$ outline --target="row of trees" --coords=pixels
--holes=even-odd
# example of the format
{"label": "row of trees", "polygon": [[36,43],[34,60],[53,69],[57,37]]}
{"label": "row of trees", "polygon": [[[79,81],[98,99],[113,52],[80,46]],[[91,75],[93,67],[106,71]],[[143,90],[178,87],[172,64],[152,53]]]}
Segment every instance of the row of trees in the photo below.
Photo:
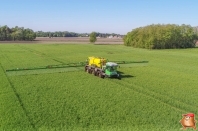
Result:
{"label": "row of trees", "polygon": [[18,40],[31,41],[35,39],[36,37],[36,33],[34,33],[34,31],[30,29],[26,29],[23,27],[19,27],[17,26],[13,28],[9,28],[9,27],[5,25],[6,26],[0,26],[0,41],[10,41],[14,40],[12,41]]}
{"label": "row of trees", "polygon": [[63,32],[59,31],[53,32],[48,32],[38,31],[36,32],[35,32],[37,37],[78,37],[78,33],[71,32],[65,31]]}
{"label": "row of trees", "polygon": [[184,24],[180,26],[179,25],[171,24],[161,25],[163,24],[152,24],[154,25],[150,25],[143,27],[137,28],[127,33],[127,35],[123,38],[124,42],[124,45],[129,46],[141,48],[154,49],[160,49],[179,48],[188,48],[195,47],[195,44],[198,39],[198,28],[194,28],[189,25],[184,25]]}
{"label": "row of trees", "polygon": [[[91,34],[87,33],[79,33],[64,31],[49,32],[37,31],[36,34],[37,37],[87,37]],[[98,37],[103,37],[105,38],[109,36],[121,36],[120,34],[110,33],[112,34],[108,33],[103,33],[95,32],[97,38]]]}
{"label": "row of trees", "polygon": [[[34,31],[30,29],[26,29],[23,27],[19,27],[17,26],[13,28],[9,28],[6,24],[5,26],[0,26],[0,41],[13,41],[17,40],[21,41],[22,40],[27,41],[31,41],[35,39],[37,37],[69,37],[88,37],[91,35],[88,33],[78,33],[65,31],[47,32],[40,31],[34,32]],[[110,33],[104,33],[94,32],[94,34],[96,37],[100,37],[117,36],[121,36],[121,35],[113,33],[109,34]]]}

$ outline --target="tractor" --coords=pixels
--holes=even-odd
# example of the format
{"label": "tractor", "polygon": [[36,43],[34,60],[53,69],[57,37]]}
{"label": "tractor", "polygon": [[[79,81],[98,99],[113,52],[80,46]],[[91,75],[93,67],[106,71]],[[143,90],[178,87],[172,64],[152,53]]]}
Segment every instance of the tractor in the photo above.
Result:
{"label": "tractor", "polygon": [[96,76],[99,76],[101,78],[106,78],[104,77],[112,78],[116,78],[121,79],[120,75],[117,71],[117,68],[120,66],[116,63],[112,62],[107,62],[107,60],[103,58],[99,57],[89,57],[87,61],[87,64],[85,66],[85,71],[88,73],[92,74]]}

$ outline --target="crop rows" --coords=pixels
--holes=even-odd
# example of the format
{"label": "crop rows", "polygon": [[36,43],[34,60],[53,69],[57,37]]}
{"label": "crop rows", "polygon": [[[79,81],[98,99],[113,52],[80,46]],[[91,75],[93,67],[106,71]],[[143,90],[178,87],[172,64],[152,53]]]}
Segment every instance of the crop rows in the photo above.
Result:
{"label": "crop rows", "polygon": [[0,129],[3,130],[15,130],[19,129],[28,130],[33,130],[33,127],[30,122],[27,115],[26,114],[23,107],[18,98],[15,91],[14,91],[12,86],[10,82],[6,76],[3,68],[1,64],[0,65],[0,83],[1,81],[0,92]]}
{"label": "crop rows", "polygon": [[[198,106],[196,102],[198,89],[196,87],[198,83],[196,79],[197,71],[197,55],[198,49],[190,50],[160,50],[152,51],[140,49],[130,49],[124,46],[100,45],[50,45],[44,44],[42,45],[0,45],[0,59],[1,67],[0,69],[1,89],[0,97],[5,100],[0,102],[1,107],[5,107],[0,112],[3,117],[0,118],[0,122],[4,125],[0,129],[4,129],[21,130],[106,130],[110,131],[119,130],[171,130],[179,130],[181,127],[179,121],[184,113],[191,112],[198,114],[197,109]],[[85,61],[88,56],[102,56],[111,60],[124,60],[133,61],[146,60],[150,63],[136,63],[131,66],[122,66],[118,69],[122,76],[122,80],[112,79],[101,79],[92,75],[85,73],[83,68],[64,69],[51,69],[41,70],[23,71],[5,72],[6,69],[21,67],[33,67],[64,63]]]}
{"label": "crop rows", "polygon": [[[97,128],[112,126],[116,125],[122,128],[123,124],[125,126],[141,124],[143,125],[147,124],[152,125],[158,124],[159,120],[163,117],[169,116],[172,119],[179,118],[180,115],[177,110],[173,111],[174,109],[150,97],[129,89],[124,86],[122,86],[115,84],[108,84],[109,80],[96,79],[88,74],[85,75],[83,72],[67,72],[69,73],[53,74],[42,74],[35,77],[31,75],[25,76],[11,77],[17,91],[23,100],[24,105],[26,105],[28,112],[28,114],[38,129],[44,126],[49,127],[59,126],[57,127],[65,126],[64,128],[76,127],[77,126],[88,128],[95,126]],[[75,78],[79,76],[81,77],[81,81]],[[164,119],[164,122],[168,122],[170,120]],[[177,127],[177,120],[175,123],[175,127]],[[152,119],[160,115],[160,117]],[[163,110],[164,107],[168,110]],[[152,109],[155,108],[155,111]]]}

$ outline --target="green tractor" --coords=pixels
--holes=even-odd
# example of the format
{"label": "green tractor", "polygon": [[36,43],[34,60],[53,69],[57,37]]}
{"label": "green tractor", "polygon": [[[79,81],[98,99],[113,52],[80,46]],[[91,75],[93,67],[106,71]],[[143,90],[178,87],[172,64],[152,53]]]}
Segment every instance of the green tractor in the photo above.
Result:
{"label": "green tractor", "polygon": [[110,78],[115,77],[120,79],[120,74],[118,74],[117,69],[119,67],[117,63],[111,62],[107,62],[105,66],[103,66],[103,76],[110,77]]}
{"label": "green tractor", "polygon": [[121,79],[120,74],[118,74],[117,69],[119,67],[118,64],[117,64],[113,62],[107,62],[106,59],[102,58],[94,57],[89,57],[87,65],[85,65],[85,71],[88,73],[96,75],[94,76],[99,76],[101,78],[109,77],[110,78],[116,78],[120,79],[120,77]]}

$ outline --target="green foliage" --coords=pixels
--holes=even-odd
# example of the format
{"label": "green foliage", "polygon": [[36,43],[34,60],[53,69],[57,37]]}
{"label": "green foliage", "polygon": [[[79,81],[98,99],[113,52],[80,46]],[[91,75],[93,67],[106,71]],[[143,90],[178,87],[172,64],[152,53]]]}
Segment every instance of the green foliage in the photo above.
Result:
{"label": "green foliage", "polygon": [[77,37],[80,35],[77,33],[65,31],[61,31],[63,32],[59,31],[53,32],[49,32],[37,31],[36,34],[37,37]]}
{"label": "green foliage", "polygon": [[161,49],[180,48],[190,48],[195,47],[195,43],[197,39],[198,41],[198,34],[196,30],[192,27],[188,25],[180,25],[182,26],[172,24],[162,25],[159,24],[155,25],[151,25],[143,27],[140,27],[135,29],[130,32],[128,32],[126,36],[124,38],[124,45],[129,46],[141,48],[152,49]]}
{"label": "green foliage", "polygon": [[97,39],[96,37],[96,33],[94,32],[92,32],[89,37],[90,37],[89,40],[91,43],[95,43]]}
{"label": "green foliage", "polygon": [[[73,45],[59,44],[18,44],[0,44],[0,65],[2,65],[0,69],[0,99],[1,97],[0,106],[0,130],[61,130],[74,131],[91,130],[114,131],[119,131],[132,130],[136,131],[149,130],[172,131],[178,130],[182,127],[179,121],[184,113],[192,112],[198,114],[197,107],[198,91],[197,87],[198,61],[198,48],[182,50],[148,50],[133,48],[128,48],[122,45],[104,45],[96,46],[89,44],[77,44]],[[83,68],[77,71],[60,73],[54,72],[50,69],[45,72],[39,70],[31,74],[24,74],[26,73],[9,75],[3,70],[12,68],[29,67],[45,66],[45,65],[84,61],[89,55],[104,57],[114,61],[127,60],[133,61],[144,60],[148,60],[149,64],[134,64],[132,68],[122,67],[118,69],[122,74],[122,80],[112,79],[101,79],[85,72]],[[110,55],[109,51],[113,52]]]}
{"label": "green foliage", "polygon": [[[65,31],[61,31],[49,32],[37,31],[36,34],[37,37],[88,37],[89,35],[89,33],[78,33]],[[105,38],[109,36],[115,36],[122,37],[123,35],[113,33],[109,34],[111,33],[103,33],[95,32],[97,37],[101,37]]]}
{"label": "green foliage", "polygon": [[31,41],[35,39],[36,37],[36,35],[33,30],[29,29],[24,29],[22,26],[21,28],[17,26],[14,28],[9,28],[9,27],[5,25],[5,26],[0,27],[0,41],[9,41],[13,40],[13,41],[17,40],[22,41],[22,40],[27,41]]}

